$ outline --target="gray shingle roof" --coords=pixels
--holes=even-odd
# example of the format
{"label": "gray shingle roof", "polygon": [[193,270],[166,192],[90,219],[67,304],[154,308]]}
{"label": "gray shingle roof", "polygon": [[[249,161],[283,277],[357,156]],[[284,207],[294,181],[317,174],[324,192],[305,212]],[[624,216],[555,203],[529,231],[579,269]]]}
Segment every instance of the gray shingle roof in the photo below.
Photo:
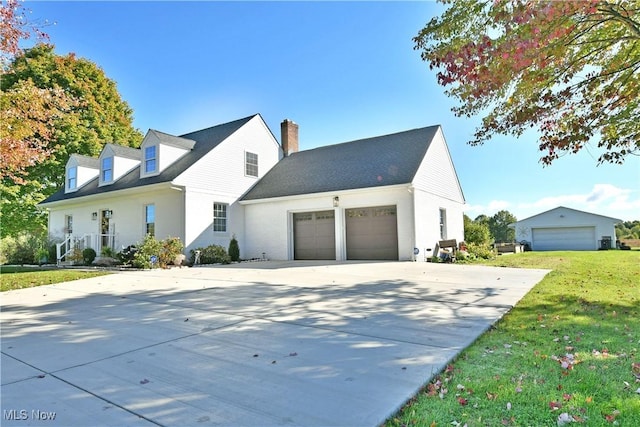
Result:
{"label": "gray shingle roof", "polygon": [[141,153],[140,149],[119,145],[111,143],[104,145],[110,147],[113,151],[115,156],[127,158],[137,160],[141,160]]}
{"label": "gray shingle roof", "polygon": [[100,167],[100,163],[98,158],[83,155],[77,154],[73,154],[73,156],[76,160],[79,167],[80,166],[95,169],[99,169]]}
{"label": "gray shingle roof", "polygon": [[162,132],[156,130],[150,129],[149,132],[155,135],[162,144],[184,149],[191,150],[197,142],[193,140],[175,136]]}
{"label": "gray shingle roof", "polygon": [[[138,166],[112,184],[100,187],[98,185],[98,178],[96,178],[75,192],[65,194],[64,187],[43,201],[42,204],[97,194],[107,193],[120,190],[165,182],[170,182],[254,117],[258,114],[248,117],[180,136],[180,138],[197,141],[193,149],[168,167],[159,174],[155,176],[140,179],[140,167]],[[120,151],[130,153],[128,150],[140,150],[123,147],[127,150]],[[111,145],[116,148],[122,146]],[[141,159],[139,153],[137,159]]]}
{"label": "gray shingle roof", "polygon": [[298,152],[286,157],[275,166],[248,192],[243,196],[242,200],[252,200],[354,189],[411,183],[426,152],[439,127],[439,125],[417,129]]}

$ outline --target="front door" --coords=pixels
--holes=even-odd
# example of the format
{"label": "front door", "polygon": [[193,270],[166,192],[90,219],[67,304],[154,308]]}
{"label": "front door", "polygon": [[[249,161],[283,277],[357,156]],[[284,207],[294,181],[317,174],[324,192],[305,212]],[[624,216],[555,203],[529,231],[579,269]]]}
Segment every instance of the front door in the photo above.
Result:
{"label": "front door", "polygon": [[101,245],[100,250],[105,247],[111,248],[110,224],[112,211],[108,210],[101,210],[100,229],[100,233]]}

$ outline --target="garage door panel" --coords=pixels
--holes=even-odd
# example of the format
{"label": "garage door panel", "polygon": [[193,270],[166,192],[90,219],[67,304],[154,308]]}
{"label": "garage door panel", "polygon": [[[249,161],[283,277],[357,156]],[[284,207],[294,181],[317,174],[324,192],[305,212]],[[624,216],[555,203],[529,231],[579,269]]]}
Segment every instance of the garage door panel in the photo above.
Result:
{"label": "garage door panel", "polygon": [[398,260],[398,252],[396,206],[386,206],[384,207],[374,207],[350,209],[346,210],[346,233],[347,259],[354,260]]}
{"label": "garage door panel", "polygon": [[335,260],[335,215],[333,211],[320,211],[316,212],[295,213],[293,216],[294,224],[294,259],[299,260]]}
{"label": "garage door panel", "polygon": [[533,250],[541,251],[564,250],[596,250],[595,233],[595,227],[558,227],[556,228],[535,228],[532,230],[533,242],[532,246]]}

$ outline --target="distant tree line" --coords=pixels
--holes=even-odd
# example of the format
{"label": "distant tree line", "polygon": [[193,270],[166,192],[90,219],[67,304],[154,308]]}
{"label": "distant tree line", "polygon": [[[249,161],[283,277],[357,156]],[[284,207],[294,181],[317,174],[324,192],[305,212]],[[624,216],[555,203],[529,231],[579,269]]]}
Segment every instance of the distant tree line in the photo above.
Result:
{"label": "distant tree line", "polygon": [[640,239],[640,220],[636,220],[632,221],[626,221],[615,225],[616,239]]}

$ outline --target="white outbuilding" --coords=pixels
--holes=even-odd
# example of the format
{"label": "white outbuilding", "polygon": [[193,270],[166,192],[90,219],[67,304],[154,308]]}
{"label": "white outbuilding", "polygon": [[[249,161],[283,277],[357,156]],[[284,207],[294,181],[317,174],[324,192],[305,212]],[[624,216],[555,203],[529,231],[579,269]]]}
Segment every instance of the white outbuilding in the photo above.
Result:
{"label": "white outbuilding", "polygon": [[527,242],[533,251],[580,250],[588,250],[609,249],[615,246],[615,225],[623,220],[560,206],[550,210],[530,217],[509,225],[511,228],[515,229],[516,239],[521,242]]}

